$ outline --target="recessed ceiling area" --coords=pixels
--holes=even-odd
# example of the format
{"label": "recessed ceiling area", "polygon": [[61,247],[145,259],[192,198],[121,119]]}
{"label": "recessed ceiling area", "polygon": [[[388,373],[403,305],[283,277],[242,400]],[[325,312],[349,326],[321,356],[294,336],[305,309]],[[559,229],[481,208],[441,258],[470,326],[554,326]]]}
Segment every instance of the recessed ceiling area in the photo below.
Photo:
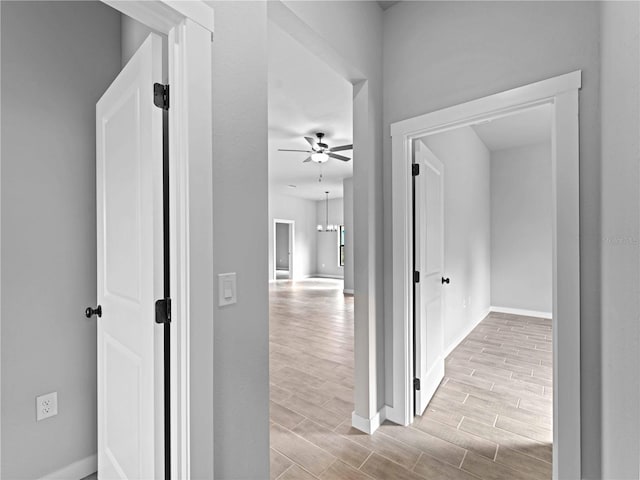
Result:
{"label": "recessed ceiling area", "polygon": [[314,137],[317,132],[326,133],[323,141],[331,147],[352,143],[352,85],[276,25],[269,21],[268,30],[268,115],[269,137],[268,141],[269,187],[271,192],[314,200],[324,200],[326,191],[330,191],[330,198],[342,198],[342,180],[352,176],[354,159],[352,149],[338,153],[352,159],[349,163],[331,159],[321,165],[314,162],[302,163],[309,155],[302,152],[279,152],[278,149],[310,149],[305,137]]}
{"label": "recessed ceiling area", "polygon": [[494,151],[551,141],[552,113],[552,105],[547,104],[531,108],[522,112],[489,121],[479,123],[471,126],[490,151]]}

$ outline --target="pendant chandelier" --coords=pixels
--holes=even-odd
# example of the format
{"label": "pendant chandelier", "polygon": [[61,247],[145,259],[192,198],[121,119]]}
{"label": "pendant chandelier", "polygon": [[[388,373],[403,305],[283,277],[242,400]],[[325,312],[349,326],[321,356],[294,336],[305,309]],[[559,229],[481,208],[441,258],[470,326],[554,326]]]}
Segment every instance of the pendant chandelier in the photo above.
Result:
{"label": "pendant chandelier", "polygon": [[330,191],[325,191],[325,221],[324,226],[320,224],[317,225],[317,232],[334,232],[338,231],[339,226],[337,225],[329,224],[328,219],[329,201],[328,196]]}

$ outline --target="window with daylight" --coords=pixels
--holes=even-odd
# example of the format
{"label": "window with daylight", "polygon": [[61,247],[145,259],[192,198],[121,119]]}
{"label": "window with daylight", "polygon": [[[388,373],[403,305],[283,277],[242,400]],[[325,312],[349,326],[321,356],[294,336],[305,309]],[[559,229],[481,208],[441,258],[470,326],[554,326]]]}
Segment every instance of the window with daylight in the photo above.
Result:
{"label": "window with daylight", "polygon": [[339,266],[344,266],[344,240],[345,236],[344,229],[344,225],[340,225],[339,230]]}

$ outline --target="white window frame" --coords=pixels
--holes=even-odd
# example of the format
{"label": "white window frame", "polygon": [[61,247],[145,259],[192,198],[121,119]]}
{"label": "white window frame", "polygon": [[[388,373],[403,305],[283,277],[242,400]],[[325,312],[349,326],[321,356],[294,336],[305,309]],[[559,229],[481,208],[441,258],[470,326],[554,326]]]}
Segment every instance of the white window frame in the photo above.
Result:
{"label": "white window frame", "polygon": [[391,124],[392,146],[393,310],[392,345],[393,397],[391,406],[386,406],[386,418],[398,424],[409,425],[413,420],[413,401],[411,375],[412,345],[410,329],[412,310],[411,187],[412,144],[414,139],[475,123],[479,121],[506,116],[537,105],[551,104],[554,112],[552,137],[553,257],[552,270],[553,288],[553,479],[581,478],[580,379],[580,265],[579,196],[579,110],[578,93],[581,86],[581,70],[566,74]]}
{"label": "white window frame", "polygon": [[[212,166],[212,43],[214,27],[213,9],[203,1],[149,0],[101,0],[111,7],[149,27],[168,36],[168,80],[170,87],[169,123],[170,127],[170,257],[172,304],[171,343],[171,409],[172,479],[190,479],[192,472],[207,472],[207,478],[213,478],[213,415],[203,418],[198,410],[198,418],[191,422],[191,404],[207,405],[207,411],[213,412],[213,283],[213,189]],[[208,375],[198,375],[198,381],[191,383],[190,378],[201,372]],[[197,356],[197,363],[191,361],[192,355]],[[198,442],[191,443],[190,438],[199,438]],[[190,319],[203,319],[195,323]]]}

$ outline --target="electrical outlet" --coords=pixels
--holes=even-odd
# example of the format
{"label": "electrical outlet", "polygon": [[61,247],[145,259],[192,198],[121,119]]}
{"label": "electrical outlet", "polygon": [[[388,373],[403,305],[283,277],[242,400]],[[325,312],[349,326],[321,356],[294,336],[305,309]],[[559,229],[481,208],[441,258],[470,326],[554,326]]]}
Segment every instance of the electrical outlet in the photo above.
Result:
{"label": "electrical outlet", "polygon": [[36,397],[36,420],[39,421],[54,416],[58,414],[58,407],[57,392],[53,392],[40,396]]}

